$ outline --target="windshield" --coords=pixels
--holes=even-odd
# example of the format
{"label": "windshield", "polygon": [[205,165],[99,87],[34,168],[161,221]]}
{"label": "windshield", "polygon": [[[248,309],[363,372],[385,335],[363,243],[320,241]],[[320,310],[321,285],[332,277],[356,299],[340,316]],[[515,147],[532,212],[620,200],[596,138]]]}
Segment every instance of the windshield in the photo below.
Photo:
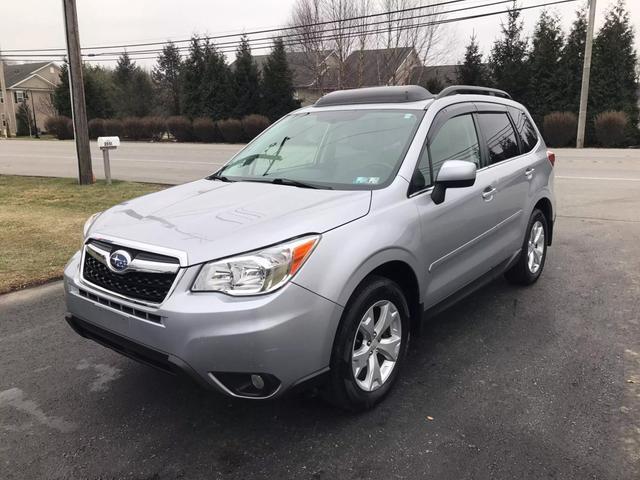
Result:
{"label": "windshield", "polygon": [[316,188],[359,189],[370,189],[385,185],[396,173],[400,163],[408,148],[424,112],[419,110],[363,110],[350,110],[300,113],[287,116],[242,150],[212,178],[222,177],[230,181],[261,181],[300,186],[305,185]]}

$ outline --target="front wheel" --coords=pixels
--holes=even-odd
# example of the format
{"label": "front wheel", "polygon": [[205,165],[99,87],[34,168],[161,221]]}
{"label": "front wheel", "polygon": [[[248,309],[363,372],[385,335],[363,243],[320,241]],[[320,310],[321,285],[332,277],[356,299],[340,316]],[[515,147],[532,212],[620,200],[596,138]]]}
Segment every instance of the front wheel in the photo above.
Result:
{"label": "front wheel", "polygon": [[529,285],[535,283],[541,274],[544,267],[547,250],[548,226],[547,219],[541,210],[535,209],[532,214],[529,221],[520,257],[516,263],[505,273],[505,277],[512,283],[523,285]]}
{"label": "front wheel", "polygon": [[357,411],[369,409],[382,400],[390,390],[397,378],[407,350],[409,339],[409,309],[403,292],[395,282],[383,277],[371,277],[357,289],[348,303],[336,335],[332,354],[327,396],[331,403],[348,410]]}

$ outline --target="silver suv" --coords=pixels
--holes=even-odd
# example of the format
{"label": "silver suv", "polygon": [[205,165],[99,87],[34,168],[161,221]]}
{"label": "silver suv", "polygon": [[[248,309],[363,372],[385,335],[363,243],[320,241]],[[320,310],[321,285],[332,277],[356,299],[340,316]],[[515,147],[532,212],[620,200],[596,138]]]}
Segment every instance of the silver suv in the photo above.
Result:
{"label": "silver suv", "polygon": [[67,321],[77,333],[142,362],[171,373],[185,373],[201,384],[237,398],[267,399],[318,380],[324,393],[335,405],[354,410],[372,407],[388,393],[399,376],[412,332],[425,319],[500,274],[519,284],[533,284],[542,272],[555,218],[553,183],[554,156],[547,149],[527,110],[502,91],[473,87],[449,87],[436,96],[418,86],[402,86],[339,91],[325,95],[312,106],[296,110],[270,127],[210,177],[125,202],[90,218],[85,225],[83,249],[75,254],[65,269]]}

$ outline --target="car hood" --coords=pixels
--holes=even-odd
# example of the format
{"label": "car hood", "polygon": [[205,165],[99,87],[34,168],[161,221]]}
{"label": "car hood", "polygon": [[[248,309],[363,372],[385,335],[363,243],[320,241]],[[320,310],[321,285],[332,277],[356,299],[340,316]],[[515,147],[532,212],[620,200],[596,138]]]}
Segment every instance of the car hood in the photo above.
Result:
{"label": "car hood", "polygon": [[370,209],[371,191],[345,191],[299,188],[290,186],[251,182],[239,182],[227,183],[203,179],[147,195],[119,204],[100,215],[90,229],[90,237],[118,239],[177,250],[186,253],[187,264],[191,265],[248,251],[270,245],[308,233],[322,233],[366,215]]}

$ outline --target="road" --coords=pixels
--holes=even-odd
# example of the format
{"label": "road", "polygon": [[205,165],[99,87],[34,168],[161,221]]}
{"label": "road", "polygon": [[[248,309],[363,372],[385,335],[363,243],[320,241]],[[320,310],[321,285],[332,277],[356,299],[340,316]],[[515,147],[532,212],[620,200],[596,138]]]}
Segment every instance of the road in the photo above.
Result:
{"label": "road", "polygon": [[405,371],[394,392],[377,409],[354,417],[334,410],[314,396],[296,396],[272,403],[229,400],[129,360],[74,334],[63,321],[62,286],[57,283],[0,297],[0,479],[46,478],[59,479],[256,479],[260,478],[345,479],[585,479],[636,480],[640,475],[640,223],[640,164],[625,153],[584,158],[584,153],[559,155],[556,180],[559,208],[555,237],[541,281],[529,288],[516,288],[499,279],[429,322],[420,338],[414,338]]}
{"label": "road", "polygon": [[[110,153],[112,177],[116,179],[142,181],[173,184],[182,183],[203,177],[215,171],[243,146],[234,144],[193,144],[130,142],[122,142],[120,148]],[[43,141],[10,139],[12,140],[0,140],[0,174],[70,177],[77,177],[77,161],[75,155],[75,145],[73,141],[64,141],[48,140]],[[92,161],[94,172],[97,178],[104,178],[102,154],[95,142],[91,142]]]}

